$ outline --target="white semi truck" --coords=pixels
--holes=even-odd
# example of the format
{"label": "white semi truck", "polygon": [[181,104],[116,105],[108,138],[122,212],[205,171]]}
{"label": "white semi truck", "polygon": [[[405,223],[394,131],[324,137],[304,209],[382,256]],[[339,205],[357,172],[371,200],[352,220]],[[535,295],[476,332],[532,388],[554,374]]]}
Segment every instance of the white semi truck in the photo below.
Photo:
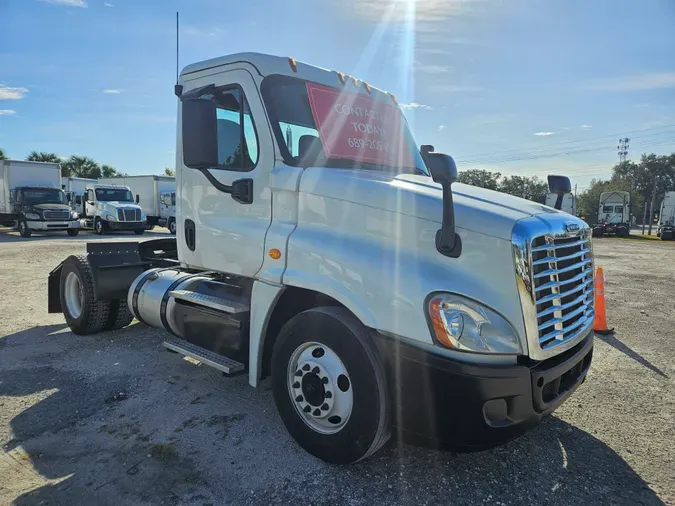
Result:
{"label": "white semi truck", "polygon": [[97,183],[97,179],[74,177],[67,177],[62,179],[62,186],[66,196],[67,201],[69,202],[72,209],[79,214],[83,214],[84,210],[83,203],[87,185],[93,185]]}
{"label": "white semi truck", "polygon": [[599,203],[598,220],[597,224],[593,228],[593,237],[599,237],[608,234],[613,234],[619,237],[627,237],[630,232],[630,193],[626,191],[601,192]]}
{"label": "white semi truck", "polygon": [[[165,347],[232,375],[245,374],[253,388],[269,375],[278,412],[291,435],[307,452],[332,463],[352,463],[375,454],[394,434],[414,442],[423,441],[467,449],[486,448],[518,436],[561,405],[585,379],[592,358],[594,306],[591,231],[585,223],[572,216],[523,199],[454,182],[458,172],[451,157],[417,146],[393,96],[354,78],[286,58],[244,52],[186,66],[174,91],[179,98],[177,148],[177,237],[138,242],[88,243],[88,254],[65,258],[49,275],[49,312],[62,312],[73,333],[86,334],[123,327],[135,316],[141,323],[167,330]],[[555,192],[569,192],[567,179]]]}
{"label": "white semi truck", "polygon": [[158,225],[167,226],[169,209],[161,203],[161,195],[164,193],[176,192],[176,186],[175,177],[169,176],[147,175],[140,175],[136,176],[127,176],[111,178],[100,178],[98,183],[105,184],[123,185],[129,187],[136,200],[143,210],[147,217],[147,228],[151,229]]}
{"label": "white semi truck", "polygon": [[80,218],[80,225],[82,229],[92,230],[101,235],[111,231],[132,231],[137,235],[142,235],[146,229],[147,223],[145,214],[140,206],[135,203],[131,190],[126,186],[122,186],[98,183],[87,185],[83,199],[83,212]]}
{"label": "white semi truck", "polygon": [[176,191],[169,192],[161,193],[160,203],[162,207],[160,213],[159,226],[168,228],[171,234],[176,235]]}
{"label": "white semi truck", "polygon": [[670,240],[675,239],[675,191],[666,192],[661,206],[657,234],[662,240]]}
{"label": "white semi truck", "polygon": [[17,228],[23,237],[30,237],[33,232],[65,231],[71,236],[77,235],[79,231],[78,215],[71,210],[61,187],[61,169],[59,163],[53,163],[11,160],[0,160],[0,224]]}

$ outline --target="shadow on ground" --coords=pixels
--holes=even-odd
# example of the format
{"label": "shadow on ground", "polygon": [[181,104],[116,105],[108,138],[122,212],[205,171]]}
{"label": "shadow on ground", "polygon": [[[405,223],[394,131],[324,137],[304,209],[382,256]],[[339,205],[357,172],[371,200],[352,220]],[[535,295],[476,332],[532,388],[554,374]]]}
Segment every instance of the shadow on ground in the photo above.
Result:
{"label": "shadow on ground", "polygon": [[[0,371],[0,397],[13,398],[48,392],[42,399],[15,415],[10,422],[13,438],[3,442],[5,454],[23,452],[25,464],[43,483],[13,500],[16,505],[129,504],[244,504],[309,503],[317,505],[342,504],[473,504],[486,502],[497,504],[661,504],[660,500],[635,471],[611,448],[592,435],[557,418],[550,418],[530,433],[497,449],[471,454],[452,454],[393,443],[370,461],[347,467],[331,466],[316,460],[297,457],[298,452],[268,453],[265,438],[247,443],[259,447],[258,459],[272,460],[281,472],[269,477],[264,486],[253,491],[246,482],[235,484],[241,495],[224,498],[210,492],[223,489],[213,476],[223,480],[231,479],[226,467],[235,451],[221,440],[217,460],[198,453],[186,458],[169,449],[162,458],[148,458],[148,453],[159,451],[148,444],[148,435],[136,432],[110,434],[102,420],[120,416],[116,408],[120,402],[133,402],[133,409],[126,405],[126,419],[147,416],[158,403],[157,397],[144,397],[142,387],[129,389],[132,378],[121,375],[87,375],[45,363],[37,366],[18,363]],[[5,346],[32,345],[36,336],[53,331],[52,327],[39,327],[5,337]],[[272,425],[268,438],[277,433],[280,422],[273,417],[260,422]],[[74,339],[70,333],[56,334],[53,339]],[[120,392],[130,392],[131,399],[116,398]],[[172,403],[171,394],[158,402]],[[44,485],[44,479],[61,481]],[[213,399],[215,413],[220,399]]]}

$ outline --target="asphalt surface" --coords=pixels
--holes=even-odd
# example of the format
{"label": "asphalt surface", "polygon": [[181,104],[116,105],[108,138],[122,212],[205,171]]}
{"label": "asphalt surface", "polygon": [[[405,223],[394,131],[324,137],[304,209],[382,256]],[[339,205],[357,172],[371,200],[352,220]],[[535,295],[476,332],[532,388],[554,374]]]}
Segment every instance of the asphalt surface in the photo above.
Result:
{"label": "asphalt surface", "polygon": [[593,364],[587,381],[553,416],[524,436],[492,451],[456,455],[393,443],[367,462],[347,467],[330,466],[304,453],[286,432],[276,412],[268,381],[256,390],[249,387],[244,376],[228,380],[209,367],[196,366],[161,348],[164,333],[137,323],[123,330],[85,337],[71,335],[61,315],[47,314],[47,273],[69,254],[83,252],[86,240],[138,240],[137,236],[37,236],[26,240],[4,228],[0,232],[0,378],[0,504],[72,505],[169,504],[175,505],[274,504],[675,504],[675,242],[605,239],[595,240],[596,263],[605,269],[608,312],[615,336],[597,338]]}

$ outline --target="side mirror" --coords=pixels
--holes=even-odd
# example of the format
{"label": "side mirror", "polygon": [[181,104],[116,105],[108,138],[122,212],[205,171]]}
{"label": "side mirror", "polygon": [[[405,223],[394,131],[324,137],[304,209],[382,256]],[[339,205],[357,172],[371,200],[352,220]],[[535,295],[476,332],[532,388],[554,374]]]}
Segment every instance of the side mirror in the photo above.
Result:
{"label": "side mirror", "polygon": [[67,193],[66,195],[66,199],[69,204],[72,200],[72,195],[71,193]]}
{"label": "side mirror", "polygon": [[136,204],[137,204],[141,201],[140,200],[139,194],[136,194],[135,199]]}
{"label": "side mirror", "polygon": [[75,201],[75,202],[77,205],[81,205],[82,201],[82,197],[80,196],[76,196]]}
{"label": "side mirror", "polygon": [[457,179],[458,174],[456,165],[453,158],[449,155],[441,153],[434,152],[434,147],[430,145],[422,145],[420,151],[423,159],[431,174],[433,180],[441,185],[443,191],[442,214],[442,224],[436,235],[436,247],[439,252],[444,255],[453,258],[458,258],[461,253],[461,238],[455,233],[454,210],[454,206],[451,186]]}
{"label": "side mirror", "polygon": [[564,176],[554,175],[548,175],[547,180],[548,178],[549,191],[554,194],[557,194],[556,204],[555,202],[554,208],[561,211],[564,195],[571,192],[571,183],[568,177]]}
{"label": "side mirror", "polygon": [[187,167],[195,169],[205,169],[215,167],[219,165],[218,155],[217,122],[216,106],[213,101],[201,99],[185,99],[182,103],[182,136],[183,162]]}

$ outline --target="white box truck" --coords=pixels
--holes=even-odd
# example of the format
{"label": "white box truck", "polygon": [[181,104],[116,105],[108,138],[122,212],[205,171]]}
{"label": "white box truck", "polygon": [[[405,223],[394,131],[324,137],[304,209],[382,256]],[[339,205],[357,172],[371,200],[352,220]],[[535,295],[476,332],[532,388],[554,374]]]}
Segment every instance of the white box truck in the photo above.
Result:
{"label": "white box truck", "polygon": [[[332,463],[351,463],[373,456],[394,434],[406,439],[477,450],[518,437],[567,400],[585,379],[592,360],[594,307],[591,230],[574,216],[520,198],[455,182],[458,172],[452,157],[416,146],[406,120],[392,95],[344,74],[281,57],[246,52],[202,62],[185,67],[174,90],[178,97],[177,174],[177,237],[137,242],[100,242],[88,244],[86,255],[69,256],[48,275],[48,311],[62,313],[73,332],[85,335],[126,326],[132,318],[167,331],[164,347],[231,375],[246,374],[253,388],[270,375],[275,404],[289,433],[307,452]],[[554,192],[570,191],[566,179]]]}
{"label": "white box truck", "polygon": [[626,191],[601,192],[599,203],[598,218],[598,222],[593,228],[593,237],[599,237],[608,234],[612,234],[621,237],[627,237],[630,232],[630,193]]}
{"label": "white box truck", "polygon": [[33,231],[65,231],[73,237],[79,233],[78,215],[70,209],[61,186],[61,169],[59,164],[55,163],[9,160],[0,160],[0,224],[17,227],[22,237],[30,237]]}
{"label": "white box truck", "polygon": [[62,179],[62,184],[67,200],[70,204],[71,208],[80,214],[83,214],[84,209],[83,207],[84,197],[87,185],[92,185],[97,183],[96,179],[73,177],[67,177]]}
{"label": "white box truck", "polygon": [[[563,196],[562,205],[560,210],[569,214],[576,216],[576,199],[573,193],[565,193]],[[548,192],[546,196],[546,200],[545,205],[551,207],[555,207],[558,198],[557,194]]]}
{"label": "white box truck", "polygon": [[657,234],[662,240],[670,240],[675,239],[675,191],[665,192],[663,201],[661,206]]}
{"label": "white box truck", "polygon": [[123,185],[129,187],[134,195],[137,203],[141,206],[147,217],[147,225],[148,229],[152,229],[162,221],[161,226],[166,226],[168,223],[168,211],[167,207],[162,205],[161,198],[162,193],[171,193],[176,191],[176,186],[175,177],[169,176],[147,175],[139,175],[137,176],[130,176],[110,178],[102,178],[98,180],[102,184],[110,184]]}

